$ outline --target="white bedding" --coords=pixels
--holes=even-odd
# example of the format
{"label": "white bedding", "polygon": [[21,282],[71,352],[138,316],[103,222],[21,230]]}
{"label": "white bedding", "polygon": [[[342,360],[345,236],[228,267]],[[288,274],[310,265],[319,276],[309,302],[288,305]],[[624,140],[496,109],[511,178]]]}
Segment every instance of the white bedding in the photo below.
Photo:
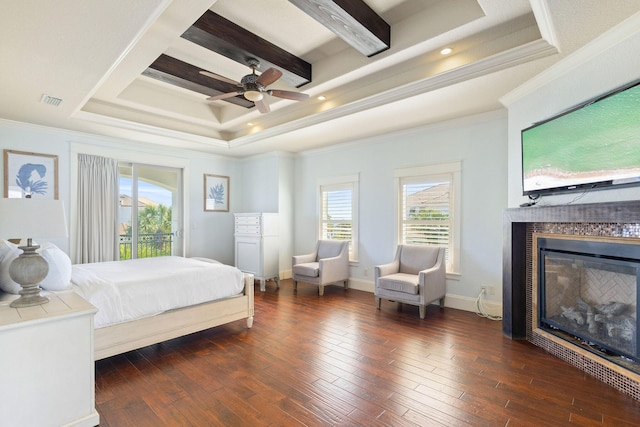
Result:
{"label": "white bedding", "polygon": [[144,258],[124,261],[105,262],[73,265],[71,281],[74,291],[98,308],[94,321],[95,329],[154,315],[173,309],[238,295],[244,291],[243,273],[235,267],[196,259],[169,256],[165,257]]}

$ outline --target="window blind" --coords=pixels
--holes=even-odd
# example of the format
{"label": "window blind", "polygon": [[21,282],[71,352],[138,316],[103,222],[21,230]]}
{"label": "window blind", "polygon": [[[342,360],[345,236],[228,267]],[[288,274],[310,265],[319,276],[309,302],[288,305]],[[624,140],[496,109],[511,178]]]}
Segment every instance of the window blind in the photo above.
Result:
{"label": "window blind", "polygon": [[452,214],[452,176],[446,175],[435,177],[416,177],[404,178],[400,179],[401,189],[401,239],[403,244],[409,244],[441,246],[446,248],[447,263],[449,263],[449,255],[451,248]]}
{"label": "window blind", "polygon": [[342,240],[352,240],[352,223],[353,219],[352,210],[352,185],[344,185],[322,186],[322,210],[321,214],[322,228],[321,233],[323,239]]}
{"label": "window blind", "polygon": [[321,186],[321,215],[320,234],[322,239],[335,240],[347,240],[351,242],[350,247],[350,259],[353,259],[354,223],[354,210],[353,201],[354,185],[350,183],[326,185]]}

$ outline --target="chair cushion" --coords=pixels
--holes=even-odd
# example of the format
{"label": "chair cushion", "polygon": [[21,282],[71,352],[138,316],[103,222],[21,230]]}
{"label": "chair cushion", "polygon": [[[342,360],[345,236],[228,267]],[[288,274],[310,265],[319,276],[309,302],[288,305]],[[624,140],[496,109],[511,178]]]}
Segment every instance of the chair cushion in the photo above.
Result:
{"label": "chair cushion", "polygon": [[338,256],[341,252],[343,247],[346,243],[345,241],[333,240],[320,240],[317,251],[317,260],[328,258],[332,258]]}
{"label": "chair cushion", "polygon": [[378,278],[377,283],[377,287],[383,289],[415,295],[419,294],[419,285],[418,287],[419,276],[417,275],[402,273],[396,273]]}
{"label": "chair cushion", "polygon": [[319,262],[311,262],[309,263],[305,263],[297,264],[292,267],[293,273],[295,274],[312,277],[319,277]]}
{"label": "chair cushion", "polygon": [[410,274],[417,274],[421,271],[430,268],[434,266],[437,260],[439,248],[437,247],[410,245],[403,245],[401,250],[400,259],[400,272]]}

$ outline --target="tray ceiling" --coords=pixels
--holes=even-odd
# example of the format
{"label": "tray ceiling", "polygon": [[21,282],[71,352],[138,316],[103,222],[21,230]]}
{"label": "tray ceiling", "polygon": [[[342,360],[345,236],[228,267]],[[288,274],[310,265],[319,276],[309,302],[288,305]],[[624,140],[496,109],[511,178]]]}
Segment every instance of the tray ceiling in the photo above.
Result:
{"label": "tray ceiling", "polygon": [[[14,2],[0,20],[3,41],[1,54],[7,63],[0,71],[0,77],[7,87],[0,117],[16,120],[163,145],[241,156],[274,150],[298,151],[433,122],[500,109],[498,98],[639,9],[634,1],[606,1],[586,0],[599,10],[580,11],[565,2],[537,0],[381,0],[269,0],[162,0],[91,2],[64,0],[53,3]],[[205,98],[237,89],[233,84],[201,75],[202,69],[236,82],[251,72],[246,59],[255,58],[262,62],[257,74],[272,66],[284,73],[269,89],[303,92],[311,97],[303,102],[264,96],[272,111],[263,115],[242,95],[211,102]],[[576,12],[583,17],[578,34],[561,26],[572,22]],[[43,94],[64,100],[57,108],[39,102]],[[439,54],[443,46],[454,49],[450,55]]]}

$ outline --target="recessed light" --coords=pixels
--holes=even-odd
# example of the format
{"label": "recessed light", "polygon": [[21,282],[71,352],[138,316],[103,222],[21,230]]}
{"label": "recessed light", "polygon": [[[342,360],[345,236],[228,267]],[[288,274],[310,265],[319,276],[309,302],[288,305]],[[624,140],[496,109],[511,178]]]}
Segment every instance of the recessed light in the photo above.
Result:
{"label": "recessed light", "polygon": [[251,122],[249,122],[248,121],[247,126],[252,126],[255,124]]}
{"label": "recessed light", "polygon": [[439,52],[443,55],[447,55],[451,53],[452,52],[452,48],[447,47],[445,48],[444,48]]}
{"label": "recessed light", "polygon": [[321,95],[322,96],[318,96],[317,99],[321,101],[327,100],[326,99],[326,97]]}

